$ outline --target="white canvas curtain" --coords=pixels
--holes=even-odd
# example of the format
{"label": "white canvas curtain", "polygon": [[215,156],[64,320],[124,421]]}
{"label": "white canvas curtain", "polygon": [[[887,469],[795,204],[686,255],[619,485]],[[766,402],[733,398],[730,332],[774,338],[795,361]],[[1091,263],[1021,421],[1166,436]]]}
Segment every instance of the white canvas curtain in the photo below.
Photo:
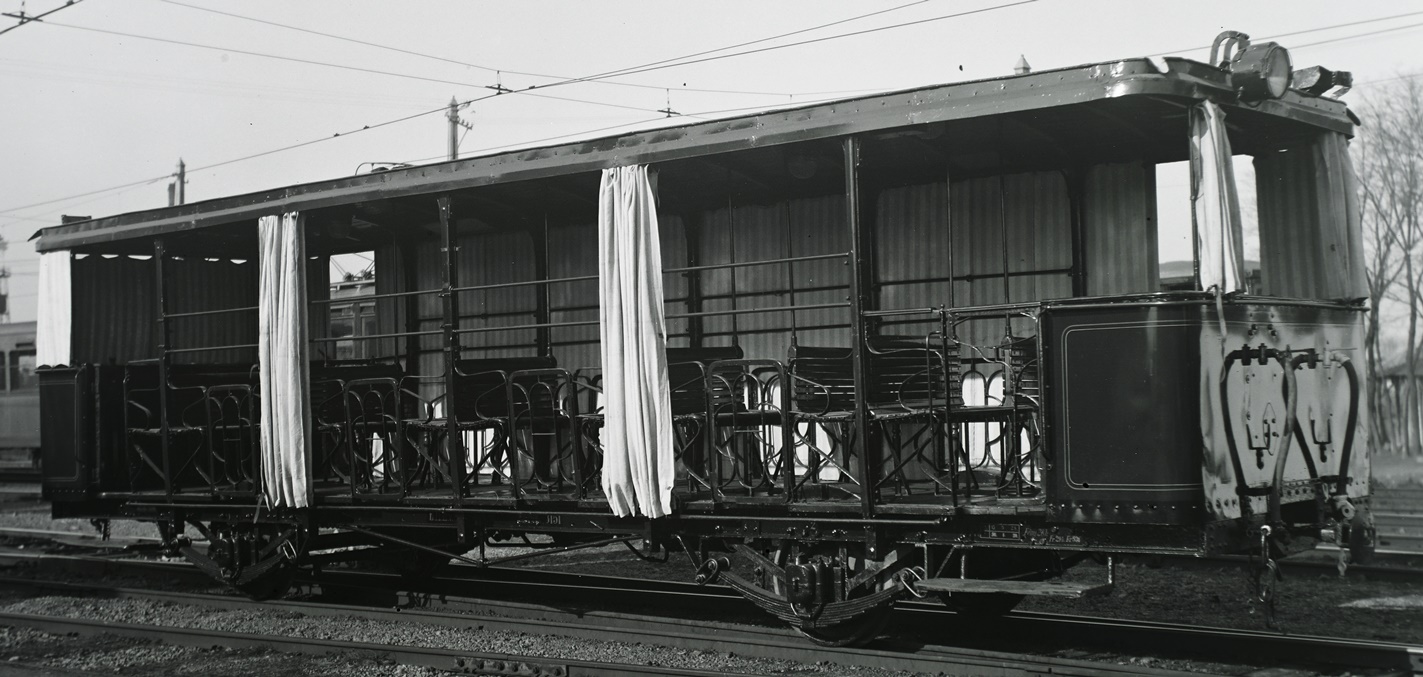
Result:
{"label": "white canvas curtain", "polygon": [[603,170],[600,188],[598,234],[600,332],[604,391],[603,468],[602,485],[615,516],[642,514],[655,519],[671,512],[671,495],[675,474],[668,377],[659,230],[654,195],[646,165]]}
{"label": "white canvas curtain", "polygon": [[307,398],[308,362],[304,221],[294,212],[282,215],[261,217],[258,224],[259,252],[259,321],[258,354],[260,367],[261,427],[261,464],[264,492],[270,506],[300,508],[309,505],[308,485],[311,431],[310,405]]}
{"label": "white canvas curtain", "polygon": [[1197,259],[1199,263],[1201,288],[1207,290],[1213,287],[1222,294],[1244,289],[1243,230],[1232,162],[1232,154],[1221,109],[1209,100],[1190,108],[1190,119],[1192,195],[1192,212],[1197,241]]}
{"label": "white canvas curtain", "polygon": [[72,259],[70,250],[44,252],[40,255],[38,289],[38,309],[36,333],[36,363],[42,366],[69,365],[72,357]]}

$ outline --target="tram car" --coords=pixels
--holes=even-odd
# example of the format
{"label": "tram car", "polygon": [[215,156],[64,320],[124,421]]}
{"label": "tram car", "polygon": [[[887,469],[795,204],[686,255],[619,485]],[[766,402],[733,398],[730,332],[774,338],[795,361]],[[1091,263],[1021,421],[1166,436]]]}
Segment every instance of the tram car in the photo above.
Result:
{"label": "tram car", "polygon": [[0,323],[0,364],[4,365],[5,373],[3,387],[0,391],[0,479],[7,481],[22,481],[35,482],[39,480],[40,440],[39,393],[35,357],[35,338],[36,324],[32,322]]}
{"label": "tram car", "polygon": [[[407,567],[484,559],[490,539],[551,534],[561,547],[640,539],[666,550],[699,582],[722,582],[819,643],[848,644],[871,638],[897,599],[931,597],[967,613],[1002,613],[1028,594],[1088,596],[1111,590],[1111,568],[1087,585],[1056,578],[1083,556],[1252,554],[1259,563],[1327,541],[1368,545],[1369,433],[1363,397],[1364,265],[1348,144],[1358,120],[1330,93],[1349,77],[1320,67],[1294,71],[1284,47],[1223,33],[1207,61],[1138,58],[905,90],[287,187],[47,228],[38,233],[43,301],[58,317],[39,333],[44,489],[57,517],[147,520],[203,570],[255,597],[281,594],[294,571],[387,556]],[[373,326],[356,337],[332,333],[327,258],[358,251],[374,259]],[[1163,290],[1158,254],[1162,215],[1190,222],[1191,282]],[[1259,273],[1247,274],[1240,194],[1256,196]],[[1159,201],[1157,168],[1189,166],[1191,195]],[[183,538],[187,526],[207,537],[206,551]],[[1254,183],[1236,178],[1239,163],[1253,164]],[[333,349],[359,339],[360,353]]]}

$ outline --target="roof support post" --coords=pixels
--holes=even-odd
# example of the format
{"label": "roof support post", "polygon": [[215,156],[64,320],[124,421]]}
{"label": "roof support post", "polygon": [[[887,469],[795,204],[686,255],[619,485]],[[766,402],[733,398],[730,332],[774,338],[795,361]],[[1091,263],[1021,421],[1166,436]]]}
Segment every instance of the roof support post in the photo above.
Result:
{"label": "roof support post", "polygon": [[869,457],[876,446],[869,429],[870,422],[866,399],[868,382],[867,323],[864,314],[868,301],[867,295],[871,287],[868,272],[866,239],[862,221],[862,203],[860,173],[860,139],[851,135],[843,140],[845,184],[846,221],[849,233],[850,255],[850,322],[852,333],[851,354],[854,389],[854,423],[856,434],[850,449],[857,456],[862,492],[862,515],[867,518],[872,516],[873,510],[875,478],[871,475],[875,465]]}
{"label": "roof support post", "polygon": [[1077,297],[1088,296],[1086,267],[1085,214],[1086,177],[1087,169],[1082,166],[1076,166],[1068,170],[1062,172],[1068,191],[1070,215],[1071,249],[1071,276],[1072,296]]}
{"label": "roof support post", "polygon": [[159,399],[159,426],[165,493],[170,498],[173,494],[171,451],[171,433],[169,423],[169,398],[168,391],[170,332],[167,319],[168,309],[165,288],[165,273],[164,269],[165,245],[160,237],[154,240],[154,262],[155,286],[157,298],[158,372],[157,392]]}
{"label": "roof support post", "polygon": [[547,214],[545,214],[540,228],[526,228],[532,240],[534,247],[534,262],[535,278],[542,283],[534,288],[536,295],[535,321],[539,326],[536,330],[536,339],[539,357],[549,357],[553,356],[551,332],[551,291],[548,283],[551,267],[549,239],[550,232]]}
{"label": "roof support post", "polygon": [[452,498],[456,505],[462,497],[464,482],[464,460],[463,441],[457,414],[457,379],[456,368],[460,353],[459,336],[456,332],[458,321],[458,300],[454,288],[458,286],[458,251],[451,197],[447,194],[437,197],[437,203],[442,234],[442,244],[444,277],[441,297],[443,304],[443,320],[442,324],[444,348],[446,447],[449,478],[452,484]]}
{"label": "roof support post", "polygon": [[[704,223],[700,212],[689,211],[682,216],[687,264],[688,268],[702,266],[701,237]],[[701,271],[691,271],[682,274],[687,282],[687,292],[686,311],[690,313],[699,313],[704,310]],[[694,348],[702,348],[705,338],[705,324],[703,316],[695,315],[687,319],[686,324],[690,346]]]}
{"label": "roof support post", "polygon": [[[404,307],[404,331],[408,334],[405,338],[403,348],[406,372],[419,374],[419,357],[421,353],[421,336],[417,335],[420,330],[420,297],[410,294],[400,301]],[[408,238],[402,238],[396,241],[394,254],[401,260],[402,291],[414,291],[419,287],[418,258],[414,241]]]}

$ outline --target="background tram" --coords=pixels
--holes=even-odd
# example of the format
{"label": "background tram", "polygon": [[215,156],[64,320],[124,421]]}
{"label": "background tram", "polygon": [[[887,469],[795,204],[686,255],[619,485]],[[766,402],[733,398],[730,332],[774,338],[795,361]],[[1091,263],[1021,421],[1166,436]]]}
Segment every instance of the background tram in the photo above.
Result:
{"label": "background tram", "polygon": [[30,322],[0,324],[0,364],[4,364],[5,374],[0,399],[0,477],[8,481],[34,481],[38,478],[40,455],[39,385],[35,359],[35,322]]}
{"label": "background tram", "polygon": [[[699,581],[723,580],[818,642],[851,643],[871,637],[897,597],[935,593],[962,610],[1001,612],[1026,594],[1098,594],[1110,588],[1049,580],[1084,554],[1257,552],[1265,560],[1327,539],[1367,541],[1368,435],[1357,356],[1363,345],[1362,264],[1347,145],[1355,125],[1343,102],[1289,86],[1291,65],[1282,47],[1222,35],[1219,63],[1134,59],[881,94],[754,115],[301,185],[50,228],[40,234],[45,299],[67,309],[72,332],[40,332],[46,491],[56,515],[149,520],[203,569],[253,595],[279,594],[293,569],[382,554],[437,563],[464,556],[500,533],[553,533],[564,542],[642,535],[693,564]],[[359,333],[331,329],[326,257],[367,251],[375,263],[374,315]],[[1195,265],[1189,290],[1163,291],[1158,271],[1158,221],[1164,211],[1192,216]],[[1260,269],[1247,290],[1234,160],[1254,162]],[[1195,199],[1160,202],[1156,165],[1189,160]],[[180,537],[182,524],[197,526],[213,545],[201,554]]]}

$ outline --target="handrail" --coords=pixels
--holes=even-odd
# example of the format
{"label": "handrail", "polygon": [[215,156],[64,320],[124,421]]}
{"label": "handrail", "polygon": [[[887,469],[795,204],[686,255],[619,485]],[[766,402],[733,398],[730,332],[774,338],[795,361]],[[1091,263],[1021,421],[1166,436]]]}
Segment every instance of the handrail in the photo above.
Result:
{"label": "handrail", "polygon": [[[250,349],[258,348],[258,344],[239,344],[237,345],[217,346],[189,348],[172,348],[165,350],[166,354],[188,353],[201,352],[213,352],[227,350]],[[137,362],[132,362],[129,364],[134,364]]]}
{"label": "handrail", "polygon": [[[600,324],[600,320],[581,321],[557,323],[537,323],[518,325],[491,327],[465,328],[452,330],[454,334],[465,334],[520,330],[544,328],[559,328],[581,326],[590,326]],[[471,349],[479,349],[479,346],[475,346]]]}
{"label": "handrail", "polygon": [[887,317],[911,315],[937,315],[944,312],[951,312],[947,308],[935,307],[927,308],[911,308],[905,309],[871,310],[863,311],[862,315],[866,317]]}
{"label": "handrail", "polygon": [[[836,303],[817,304],[802,306],[782,306],[762,308],[724,310],[669,314],[664,317],[669,320],[697,317],[797,311],[848,307],[849,302],[838,302]],[[489,332],[522,330],[544,328],[562,328],[599,325],[601,321],[595,320],[584,321],[539,323],[492,327],[464,328],[453,330],[457,334],[485,333]]]}
{"label": "handrail", "polygon": [[834,303],[815,304],[799,306],[781,306],[760,308],[707,311],[671,314],[666,315],[664,319],[682,319],[696,317],[751,314],[760,313],[797,311],[848,307],[850,302],[838,302]]}
{"label": "handrail", "polygon": [[310,342],[317,343],[331,343],[352,340],[371,340],[400,338],[414,336],[419,336],[442,335],[444,330],[426,330],[428,331],[394,333],[357,336],[313,338],[309,339]]}
{"label": "handrail", "polygon": [[166,319],[173,319],[215,315],[229,313],[249,312],[259,310],[259,306],[229,308],[213,310],[187,312],[179,313],[169,313],[163,316]]}
{"label": "handrail", "polygon": [[[749,267],[841,258],[848,257],[848,252],[819,255],[716,264],[675,268],[665,268],[661,271],[663,275],[742,267]],[[452,288],[451,291],[458,293],[550,284],[593,281],[599,279],[598,274],[572,277],[476,285]],[[364,296],[355,298],[369,299],[378,297]]]}
{"label": "handrail", "polygon": [[421,290],[394,292],[380,294],[352,296],[337,298],[309,300],[310,305],[322,305],[352,302],[362,302],[381,299],[444,293],[442,289],[427,289]]}
{"label": "handrail", "polygon": [[514,282],[479,285],[452,288],[451,292],[457,293],[529,286],[534,286],[547,284],[581,282],[597,280],[599,275],[589,275],[564,278],[558,278],[543,280],[531,280]]}
{"label": "handrail", "polygon": [[787,257],[783,258],[741,262],[734,262],[675,268],[663,268],[662,274],[669,274],[742,267],[750,267],[831,259],[848,257],[850,253],[834,253],[832,254],[812,255],[801,257]]}

